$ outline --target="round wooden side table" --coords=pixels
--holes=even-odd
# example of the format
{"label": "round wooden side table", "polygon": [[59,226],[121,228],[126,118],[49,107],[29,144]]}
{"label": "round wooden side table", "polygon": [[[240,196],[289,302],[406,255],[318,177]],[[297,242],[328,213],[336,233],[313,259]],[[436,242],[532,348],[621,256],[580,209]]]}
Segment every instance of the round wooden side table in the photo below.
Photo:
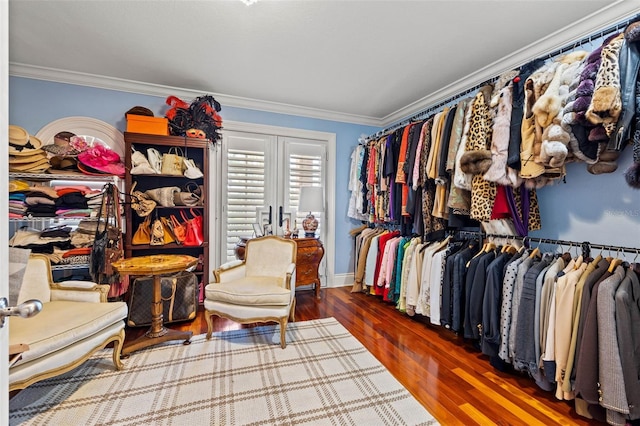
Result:
{"label": "round wooden side table", "polygon": [[189,331],[179,331],[166,328],[163,324],[163,315],[161,289],[161,275],[171,273],[183,271],[197,265],[199,259],[186,255],[149,255],[124,259],[114,262],[111,266],[119,273],[125,275],[153,275],[153,300],[151,306],[152,322],[148,331],[142,336],[123,347],[122,354],[126,355],[137,350],[167,341],[185,339],[184,344],[189,344],[193,333]]}

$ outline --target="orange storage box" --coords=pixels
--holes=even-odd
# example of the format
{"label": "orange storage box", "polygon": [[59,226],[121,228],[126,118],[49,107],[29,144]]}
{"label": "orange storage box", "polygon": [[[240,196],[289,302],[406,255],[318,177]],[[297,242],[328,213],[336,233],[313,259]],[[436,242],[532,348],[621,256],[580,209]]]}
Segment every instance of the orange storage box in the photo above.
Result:
{"label": "orange storage box", "polygon": [[127,122],[127,132],[162,135],[169,135],[168,123],[168,119],[163,117],[152,117],[140,115],[126,114]]}

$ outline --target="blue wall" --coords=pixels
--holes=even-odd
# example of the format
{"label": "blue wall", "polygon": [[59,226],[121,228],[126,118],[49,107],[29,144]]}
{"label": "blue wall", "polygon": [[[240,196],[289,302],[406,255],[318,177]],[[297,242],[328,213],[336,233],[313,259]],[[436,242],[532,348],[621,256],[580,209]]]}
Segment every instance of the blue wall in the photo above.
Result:
{"label": "blue wall", "polygon": [[[537,237],[577,241],[589,241],[595,244],[615,245],[629,247],[640,247],[640,190],[630,188],[624,178],[624,173],[632,163],[632,151],[630,145],[622,153],[618,161],[618,169],[612,174],[593,175],[587,172],[584,162],[568,164],[566,182],[543,188],[538,193],[542,222],[542,229],[531,234]],[[629,260],[634,259],[634,254]]]}
{"label": "blue wall", "polygon": [[[57,119],[73,116],[83,116],[96,118],[112,125],[123,132],[126,127],[124,113],[137,104],[151,109],[157,116],[163,116],[166,109],[165,98],[145,95],[16,77],[9,77],[9,123],[23,127],[34,135],[44,126]],[[222,106],[221,116],[226,120],[336,133],[336,199],[335,274],[343,274],[353,270],[352,240],[347,231],[360,224],[347,218],[349,193],[347,188],[351,153],[360,135],[373,133],[379,129],[374,127],[245,109]]]}

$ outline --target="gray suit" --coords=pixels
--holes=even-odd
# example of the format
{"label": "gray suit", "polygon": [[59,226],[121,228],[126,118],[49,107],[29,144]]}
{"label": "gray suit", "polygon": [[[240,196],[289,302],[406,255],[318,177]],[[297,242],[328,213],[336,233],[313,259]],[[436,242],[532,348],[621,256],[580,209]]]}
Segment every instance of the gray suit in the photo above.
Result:
{"label": "gray suit", "polygon": [[623,374],[625,379],[625,387],[627,399],[629,405],[630,419],[634,420],[640,418],[640,283],[635,272],[629,268],[624,279],[615,293],[615,308],[616,328]]}
{"label": "gray suit", "polygon": [[616,331],[615,304],[615,293],[626,274],[623,266],[618,266],[611,277],[601,283],[598,289],[597,304],[598,349],[600,394],[600,405],[615,412],[629,414],[629,409],[625,389],[624,380]]}

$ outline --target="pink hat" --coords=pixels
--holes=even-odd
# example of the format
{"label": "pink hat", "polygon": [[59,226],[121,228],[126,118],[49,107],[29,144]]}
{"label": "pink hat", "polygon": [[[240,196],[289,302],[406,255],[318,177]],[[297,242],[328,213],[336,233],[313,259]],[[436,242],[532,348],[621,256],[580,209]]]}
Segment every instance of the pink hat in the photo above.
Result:
{"label": "pink hat", "polygon": [[94,170],[98,173],[115,175],[120,176],[124,176],[125,172],[124,164],[121,161],[119,154],[107,147],[102,145],[96,145],[78,154],[78,159],[81,164],[90,168],[79,167],[82,171],[93,172]]}

